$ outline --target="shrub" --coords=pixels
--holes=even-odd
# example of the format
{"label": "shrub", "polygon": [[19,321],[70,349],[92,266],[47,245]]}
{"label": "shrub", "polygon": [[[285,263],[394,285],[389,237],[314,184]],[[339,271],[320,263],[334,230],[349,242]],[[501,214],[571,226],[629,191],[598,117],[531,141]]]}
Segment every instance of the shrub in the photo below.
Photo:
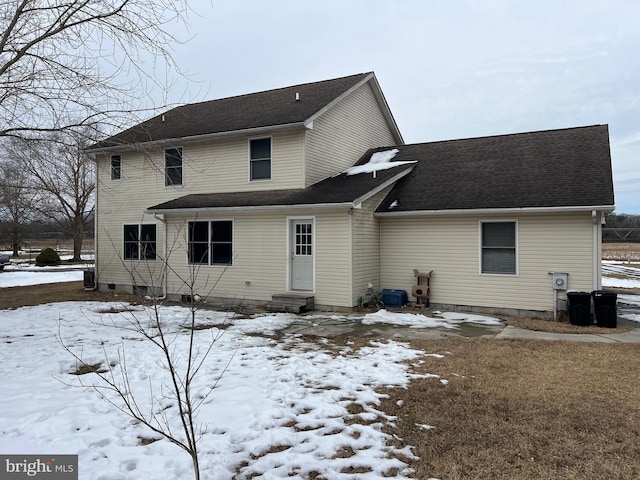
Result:
{"label": "shrub", "polygon": [[35,261],[36,266],[44,266],[59,265],[61,262],[60,258],[58,254],[54,249],[50,248],[46,248],[36,257]]}

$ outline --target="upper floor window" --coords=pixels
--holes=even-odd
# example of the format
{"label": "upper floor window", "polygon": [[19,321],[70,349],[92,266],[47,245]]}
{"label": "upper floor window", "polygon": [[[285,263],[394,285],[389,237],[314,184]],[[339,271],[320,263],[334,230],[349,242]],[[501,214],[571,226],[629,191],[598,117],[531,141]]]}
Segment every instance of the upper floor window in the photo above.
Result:
{"label": "upper floor window", "polygon": [[111,180],[120,180],[121,178],[121,155],[112,155],[111,158],[111,165],[110,169],[111,173]]}
{"label": "upper floor window", "polygon": [[178,185],[182,185],[183,181],[182,168],[182,162],[183,164],[182,155],[183,155],[182,148],[170,148],[165,150],[165,186]]}
{"label": "upper floor window", "polygon": [[481,222],[481,273],[486,274],[500,274],[513,275],[517,274],[516,221],[504,221],[502,222]]}
{"label": "upper floor window", "polygon": [[132,224],[130,225],[124,225],[124,260],[156,260],[156,224]]}
{"label": "upper floor window", "polygon": [[250,181],[263,180],[271,180],[271,138],[262,138],[258,139],[250,139]]}

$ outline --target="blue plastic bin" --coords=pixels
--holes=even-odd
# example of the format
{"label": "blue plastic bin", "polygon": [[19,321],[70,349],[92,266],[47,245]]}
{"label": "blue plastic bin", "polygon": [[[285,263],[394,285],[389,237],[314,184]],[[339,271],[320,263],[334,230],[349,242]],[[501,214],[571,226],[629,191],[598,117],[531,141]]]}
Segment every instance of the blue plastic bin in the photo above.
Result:
{"label": "blue plastic bin", "polygon": [[382,295],[382,301],[385,306],[396,307],[401,307],[408,303],[408,296],[406,290],[392,289],[383,289],[381,293]]}

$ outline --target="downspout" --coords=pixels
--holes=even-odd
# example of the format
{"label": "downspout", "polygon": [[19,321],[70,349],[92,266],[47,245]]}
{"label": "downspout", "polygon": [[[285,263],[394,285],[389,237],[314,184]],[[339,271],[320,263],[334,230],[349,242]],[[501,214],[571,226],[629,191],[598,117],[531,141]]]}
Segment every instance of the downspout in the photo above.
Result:
{"label": "downspout", "polygon": [[165,300],[167,297],[167,277],[168,273],[167,246],[168,236],[167,227],[167,223],[164,215],[159,215],[155,213],[153,215],[155,219],[160,221],[163,225],[164,237],[163,243],[163,247],[162,286],[162,295],[159,297],[155,297],[155,300]]}
{"label": "downspout", "polygon": [[597,290],[600,288],[599,281],[599,272],[600,268],[599,261],[599,243],[598,226],[599,216],[596,210],[592,210],[592,215],[593,247],[593,286],[592,290]]}
{"label": "downspout", "polygon": [[98,261],[98,249],[99,245],[98,212],[99,211],[98,204],[99,196],[98,194],[99,190],[98,177],[98,173],[97,160],[96,163],[96,184],[95,193],[94,216],[94,287],[97,291],[99,282],[98,277],[99,268]]}

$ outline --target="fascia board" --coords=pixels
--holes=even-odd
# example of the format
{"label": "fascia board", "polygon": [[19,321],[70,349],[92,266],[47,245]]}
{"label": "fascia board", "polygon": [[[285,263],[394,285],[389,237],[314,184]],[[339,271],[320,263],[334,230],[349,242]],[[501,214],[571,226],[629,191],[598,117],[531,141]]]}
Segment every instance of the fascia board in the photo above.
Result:
{"label": "fascia board", "polygon": [[356,202],[342,202],[340,203],[312,204],[278,205],[240,206],[234,207],[209,207],[174,209],[147,209],[144,213],[151,214],[163,214],[167,215],[188,214],[211,213],[241,212],[264,211],[303,210],[347,208],[352,208]]}
{"label": "fascia board", "polygon": [[[414,167],[412,166],[411,168],[407,168],[389,179],[385,182],[381,184],[355,200],[354,200],[353,204],[356,205],[360,204],[364,202],[373,196],[382,191],[410,173],[411,173]],[[371,175],[361,173],[363,174],[358,175]]]}
{"label": "fascia board", "polygon": [[190,143],[200,141],[205,141],[210,139],[227,138],[243,136],[253,136],[273,132],[303,130],[308,128],[304,122],[296,122],[292,123],[272,126],[267,126],[238,130],[182,137],[177,137],[146,142],[125,144],[107,147],[91,148],[85,149],[85,152],[92,154],[98,154],[104,152],[115,152],[131,150],[145,150],[149,148],[157,147],[170,144],[182,143]]}
{"label": "fascia board", "polygon": [[376,212],[373,216],[380,217],[398,217],[429,216],[444,216],[479,215],[522,214],[566,213],[599,211],[610,212],[614,210],[615,205],[598,205],[594,206],[574,206],[552,207],[534,207],[512,208],[474,209],[442,210],[425,210],[389,212]]}

